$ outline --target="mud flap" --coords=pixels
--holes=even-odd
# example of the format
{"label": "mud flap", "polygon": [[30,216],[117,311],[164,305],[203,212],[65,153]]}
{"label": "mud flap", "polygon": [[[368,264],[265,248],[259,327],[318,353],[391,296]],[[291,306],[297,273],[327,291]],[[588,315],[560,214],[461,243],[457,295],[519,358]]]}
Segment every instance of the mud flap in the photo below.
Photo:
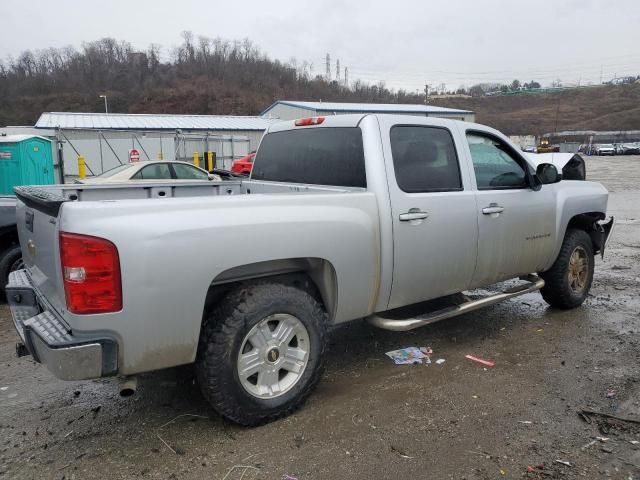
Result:
{"label": "mud flap", "polygon": [[600,252],[602,260],[604,258],[604,253],[607,246],[611,238],[612,234],[615,224],[615,217],[611,216],[608,220],[599,222],[596,225],[595,235],[592,235],[592,239]]}

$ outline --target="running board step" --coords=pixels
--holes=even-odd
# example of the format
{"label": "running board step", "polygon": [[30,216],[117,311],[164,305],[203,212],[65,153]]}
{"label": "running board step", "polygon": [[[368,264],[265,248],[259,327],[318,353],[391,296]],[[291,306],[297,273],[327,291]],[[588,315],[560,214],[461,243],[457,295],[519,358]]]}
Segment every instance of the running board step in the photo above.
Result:
{"label": "running board step", "polygon": [[528,281],[528,283],[510,288],[503,292],[499,292],[488,296],[477,299],[468,299],[459,305],[451,306],[430,312],[413,318],[399,319],[385,318],[379,314],[375,314],[367,317],[367,321],[371,324],[379,328],[394,331],[406,331],[421,327],[435,322],[460,315],[469,312],[521,295],[540,290],[545,284],[544,280],[535,275],[530,275],[520,279]]}

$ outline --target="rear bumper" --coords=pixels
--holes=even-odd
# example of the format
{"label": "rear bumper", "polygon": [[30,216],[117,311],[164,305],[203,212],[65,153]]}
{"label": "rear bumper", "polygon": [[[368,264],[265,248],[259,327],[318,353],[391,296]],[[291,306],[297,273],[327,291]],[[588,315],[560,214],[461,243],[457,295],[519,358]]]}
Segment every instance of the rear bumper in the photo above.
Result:
{"label": "rear bumper", "polygon": [[52,309],[46,307],[46,302],[33,287],[25,269],[10,273],[9,282],[6,288],[6,295],[16,329],[29,352],[37,362],[44,364],[58,378],[64,380],[83,380],[113,375],[117,373],[117,343],[112,339],[101,337],[88,337],[76,335]]}

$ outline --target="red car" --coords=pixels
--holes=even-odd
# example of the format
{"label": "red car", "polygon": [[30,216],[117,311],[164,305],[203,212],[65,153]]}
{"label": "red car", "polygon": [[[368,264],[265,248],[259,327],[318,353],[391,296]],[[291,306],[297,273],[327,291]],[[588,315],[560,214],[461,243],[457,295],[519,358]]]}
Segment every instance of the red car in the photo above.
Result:
{"label": "red car", "polygon": [[237,173],[249,175],[251,172],[256,151],[253,151],[246,156],[238,160],[233,161],[231,169],[232,172]]}

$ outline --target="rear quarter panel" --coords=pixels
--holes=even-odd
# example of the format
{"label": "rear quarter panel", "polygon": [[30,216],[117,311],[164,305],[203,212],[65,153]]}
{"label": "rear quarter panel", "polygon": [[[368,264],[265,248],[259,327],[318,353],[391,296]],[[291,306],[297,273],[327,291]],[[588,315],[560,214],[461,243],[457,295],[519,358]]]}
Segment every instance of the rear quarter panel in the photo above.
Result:
{"label": "rear quarter panel", "polygon": [[378,214],[374,193],[364,191],[349,193],[252,195],[152,200],[134,200],[66,203],[61,217],[60,230],[108,238],[118,247],[122,274],[123,310],[114,314],[80,316],[64,313],[74,332],[100,332],[117,338],[119,347],[120,374],[130,374],[193,362],[195,358],[206,293],[213,279],[228,269],[263,261],[293,258],[321,258],[331,263],[336,271],[338,290],[337,310],[334,321],[357,318],[370,313],[375,300],[379,269],[379,252]]}

